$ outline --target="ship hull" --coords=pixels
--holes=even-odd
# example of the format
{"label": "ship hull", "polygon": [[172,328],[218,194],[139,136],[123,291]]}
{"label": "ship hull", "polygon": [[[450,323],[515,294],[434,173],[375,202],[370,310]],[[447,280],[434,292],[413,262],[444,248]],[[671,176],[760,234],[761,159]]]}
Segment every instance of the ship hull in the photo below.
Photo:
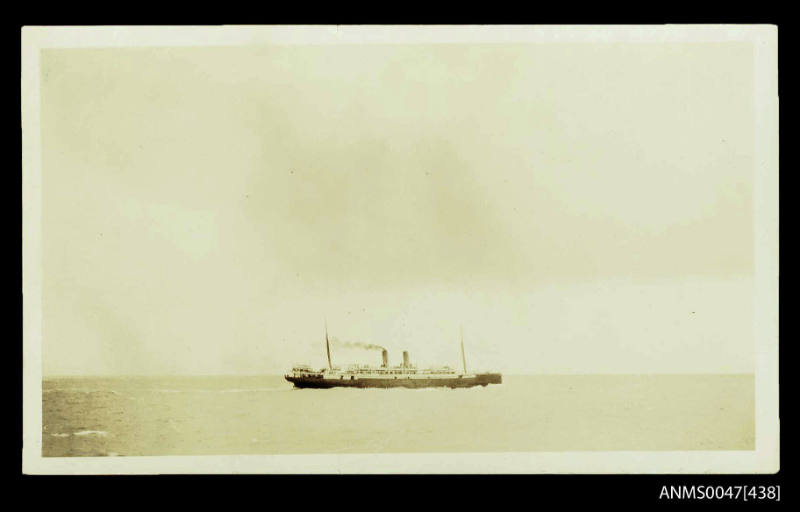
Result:
{"label": "ship hull", "polygon": [[490,384],[502,384],[502,376],[498,373],[481,374],[440,378],[430,378],[418,377],[410,378],[400,376],[396,378],[361,378],[355,377],[351,379],[347,376],[343,378],[325,378],[310,376],[298,376],[286,375],[284,379],[293,383],[296,388],[326,389],[339,387],[356,388],[431,388],[435,387],[456,388],[465,388],[477,386],[486,386]]}

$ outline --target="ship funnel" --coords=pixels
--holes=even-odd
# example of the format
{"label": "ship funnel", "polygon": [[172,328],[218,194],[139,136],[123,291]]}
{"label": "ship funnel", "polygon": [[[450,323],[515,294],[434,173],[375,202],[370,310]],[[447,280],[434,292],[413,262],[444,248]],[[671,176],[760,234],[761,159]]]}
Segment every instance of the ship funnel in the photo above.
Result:
{"label": "ship funnel", "polygon": [[382,366],[384,367],[388,367],[388,351],[385,349],[383,349],[382,352]]}
{"label": "ship funnel", "polygon": [[403,367],[407,368],[410,367],[409,356],[409,355],[408,351],[403,351]]}

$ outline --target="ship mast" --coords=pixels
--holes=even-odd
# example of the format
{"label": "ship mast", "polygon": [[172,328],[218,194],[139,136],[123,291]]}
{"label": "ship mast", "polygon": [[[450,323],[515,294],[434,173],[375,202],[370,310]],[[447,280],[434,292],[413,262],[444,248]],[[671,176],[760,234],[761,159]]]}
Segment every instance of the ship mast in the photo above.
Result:
{"label": "ship mast", "polygon": [[463,337],[463,328],[461,328],[461,345],[462,359],[464,374],[467,374],[467,370],[466,365],[464,348]]}
{"label": "ship mast", "polygon": [[327,322],[325,322],[325,331],[326,347],[329,370],[332,370],[331,360],[330,353],[330,347],[328,337],[327,326]]}

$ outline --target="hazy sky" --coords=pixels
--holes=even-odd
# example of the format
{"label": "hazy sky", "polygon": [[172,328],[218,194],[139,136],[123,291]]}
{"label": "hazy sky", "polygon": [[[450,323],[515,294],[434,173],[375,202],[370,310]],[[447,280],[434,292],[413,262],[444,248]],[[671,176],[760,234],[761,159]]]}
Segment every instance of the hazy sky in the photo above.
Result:
{"label": "hazy sky", "polygon": [[[296,362],[324,365],[324,321],[336,337],[386,345],[394,363],[405,348],[419,364],[459,364],[458,331],[463,325],[469,365],[517,373],[749,372],[753,370],[752,296],[753,258],[753,46],[744,43],[646,44],[402,45],[46,50],[42,53],[43,229],[43,353],[45,374],[279,373]],[[377,362],[380,355],[334,349],[335,362]]]}

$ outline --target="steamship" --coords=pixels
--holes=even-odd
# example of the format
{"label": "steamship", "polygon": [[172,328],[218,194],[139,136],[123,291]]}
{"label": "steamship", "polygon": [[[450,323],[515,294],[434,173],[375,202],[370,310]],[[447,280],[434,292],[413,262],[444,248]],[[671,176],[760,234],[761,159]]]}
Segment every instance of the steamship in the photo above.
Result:
{"label": "steamship", "polygon": [[340,387],[363,388],[420,388],[439,387],[462,388],[502,383],[502,374],[493,372],[471,373],[467,371],[463,340],[461,341],[463,372],[446,366],[437,368],[419,369],[410,362],[408,351],[403,351],[403,361],[401,365],[392,366],[388,365],[388,351],[382,348],[382,364],[378,367],[366,365],[350,365],[344,368],[331,364],[330,345],[326,328],[326,346],[328,366],[317,371],[306,365],[295,365],[284,378],[298,388],[331,388]]}

